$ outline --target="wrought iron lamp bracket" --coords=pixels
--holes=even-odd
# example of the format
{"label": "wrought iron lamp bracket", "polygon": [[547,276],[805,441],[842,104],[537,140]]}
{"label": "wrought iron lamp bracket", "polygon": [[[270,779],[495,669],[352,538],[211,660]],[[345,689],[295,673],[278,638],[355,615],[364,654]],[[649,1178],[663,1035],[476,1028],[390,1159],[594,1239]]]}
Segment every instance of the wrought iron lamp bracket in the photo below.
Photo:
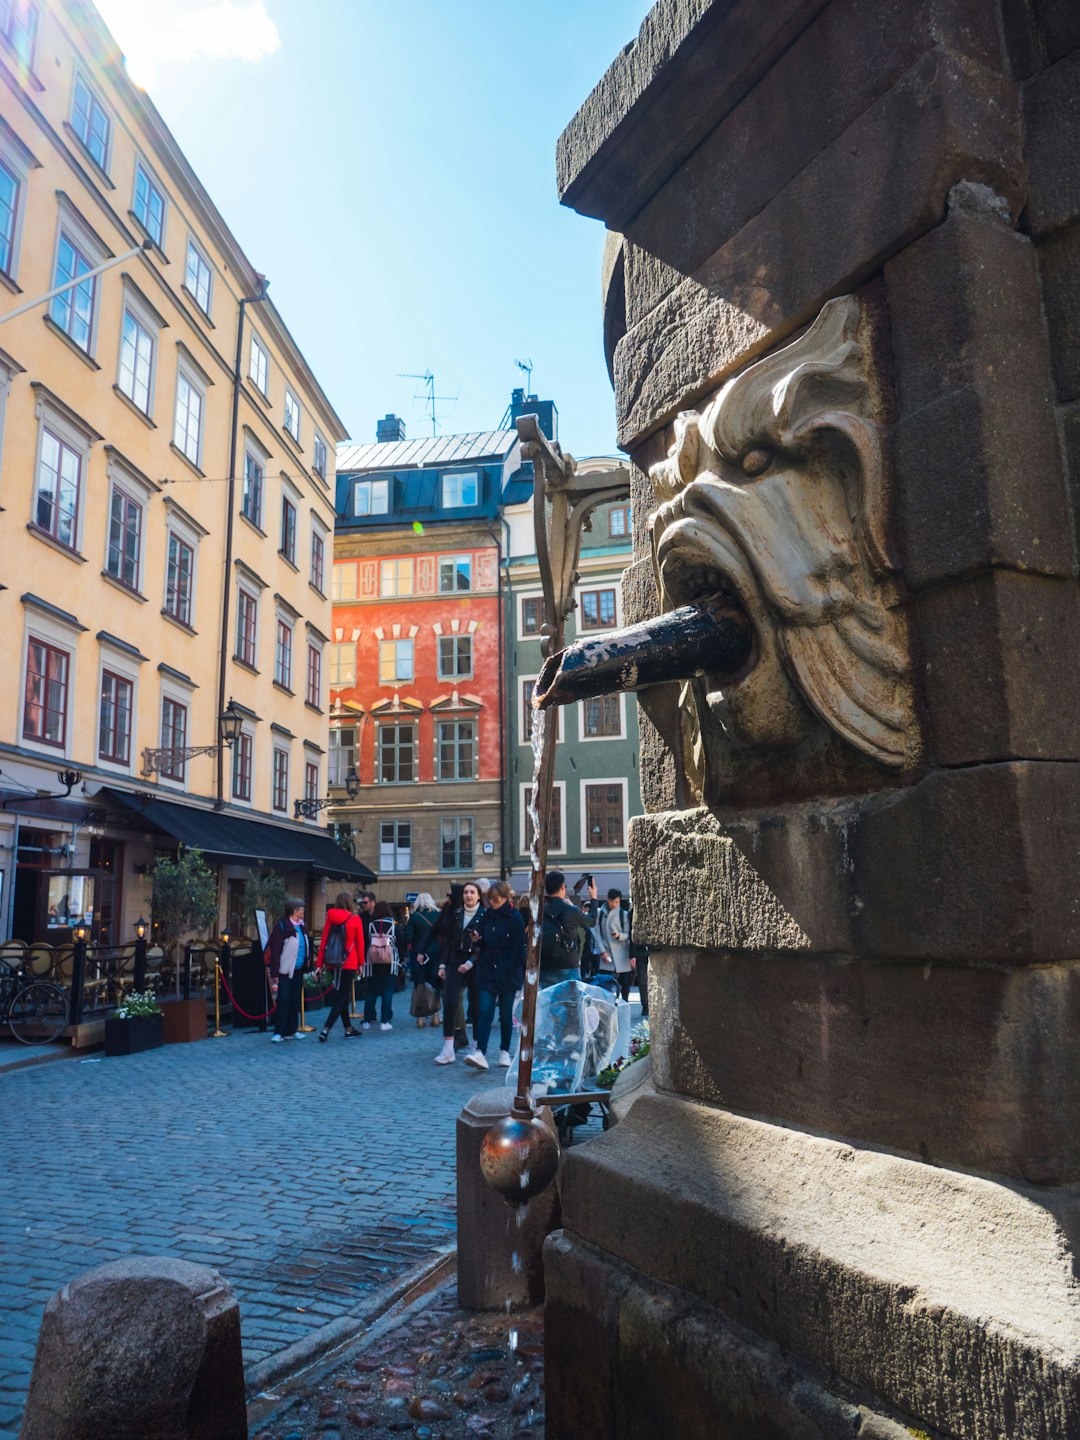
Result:
{"label": "wrought iron lamp bracket", "polygon": [[145,747],[143,751],[143,767],[140,773],[145,778],[156,772],[160,773],[162,765],[172,766],[202,755],[216,756],[222,747],[219,743],[211,746],[200,746],[179,748],[157,747],[159,748]]}

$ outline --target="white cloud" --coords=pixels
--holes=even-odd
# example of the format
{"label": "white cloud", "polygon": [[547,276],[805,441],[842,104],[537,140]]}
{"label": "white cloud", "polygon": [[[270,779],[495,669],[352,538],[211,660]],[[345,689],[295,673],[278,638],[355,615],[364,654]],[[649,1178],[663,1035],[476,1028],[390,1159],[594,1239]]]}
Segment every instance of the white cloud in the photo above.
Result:
{"label": "white cloud", "polygon": [[97,0],[97,5],[127,59],[129,73],[136,82],[147,86],[162,67],[214,59],[255,63],[275,53],[282,44],[277,25],[266,9],[265,0],[172,0],[148,6],[145,0]]}

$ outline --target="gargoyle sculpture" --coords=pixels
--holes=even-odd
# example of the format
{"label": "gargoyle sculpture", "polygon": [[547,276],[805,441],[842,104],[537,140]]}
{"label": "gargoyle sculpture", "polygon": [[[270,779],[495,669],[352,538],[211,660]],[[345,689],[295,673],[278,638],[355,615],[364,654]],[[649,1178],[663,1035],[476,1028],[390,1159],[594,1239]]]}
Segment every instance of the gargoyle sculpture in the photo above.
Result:
{"label": "gargoyle sculpture", "polygon": [[[676,803],[723,802],[732,787],[734,752],[763,758],[804,746],[803,772],[863,782],[876,765],[902,769],[917,762],[920,748],[905,620],[887,535],[886,472],[861,308],[852,296],[831,301],[800,339],[744,369],[726,384],[704,411],[680,414],[668,458],[649,472],[659,504],[650,521],[660,615],[628,629],[578,643],[548,660],[535,685],[533,703],[541,708],[616,689],[640,690],[642,704],[677,758]],[[854,767],[837,754],[837,737],[859,754]]]}

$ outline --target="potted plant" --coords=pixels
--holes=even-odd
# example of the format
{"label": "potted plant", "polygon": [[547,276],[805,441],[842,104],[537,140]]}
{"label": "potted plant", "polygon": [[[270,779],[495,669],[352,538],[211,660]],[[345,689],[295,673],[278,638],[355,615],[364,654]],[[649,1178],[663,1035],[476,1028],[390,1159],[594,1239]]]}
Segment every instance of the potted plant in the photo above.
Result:
{"label": "potted plant", "polygon": [[105,1051],[110,1056],[131,1054],[161,1046],[163,1042],[163,1012],[156,996],[150,991],[132,991],[124,999],[113,1015],[105,1020]]}
{"label": "potted plant", "polygon": [[327,972],[307,971],[303,977],[304,999],[305,1012],[309,1013],[325,1008],[327,1004],[325,993],[330,983]]}
{"label": "potted plant", "polygon": [[[218,911],[218,883],[215,874],[205,862],[199,849],[180,846],[176,856],[160,856],[153,867],[151,896],[152,912],[158,938],[173,955],[178,968],[181,962],[180,942],[183,938],[206,931],[216,922]],[[166,1000],[163,1007],[164,1037],[168,1043],[187,1042],[207,1038],[207,1013],[205,996],[201,995],[191,998]]]}

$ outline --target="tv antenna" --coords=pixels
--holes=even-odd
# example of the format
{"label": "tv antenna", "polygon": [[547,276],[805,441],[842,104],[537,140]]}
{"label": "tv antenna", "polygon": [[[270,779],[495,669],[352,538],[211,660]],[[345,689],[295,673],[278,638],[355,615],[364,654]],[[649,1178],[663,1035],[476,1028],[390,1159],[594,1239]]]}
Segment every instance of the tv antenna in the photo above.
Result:
{"label": "tv antenna", "polygon": [[406,372],[398,372],[401,378],[413,378],[423,382],[422,390],[414,392],[413,400],[423,400],[430,417],[433,437],[437,436],[439,420],[445,418],[437,413],[437,403],[445,403],[455,407],[460,396],[460,389],[454,397],[437,395],[435,391],[435,377],[430,369],[422,373]]}
{"label": "tv antenna", "polygon": [[533,363],[531,358],[523,360],[515,358],[514,364],[525,374],[526,380],[526,393],[531,394]]}

